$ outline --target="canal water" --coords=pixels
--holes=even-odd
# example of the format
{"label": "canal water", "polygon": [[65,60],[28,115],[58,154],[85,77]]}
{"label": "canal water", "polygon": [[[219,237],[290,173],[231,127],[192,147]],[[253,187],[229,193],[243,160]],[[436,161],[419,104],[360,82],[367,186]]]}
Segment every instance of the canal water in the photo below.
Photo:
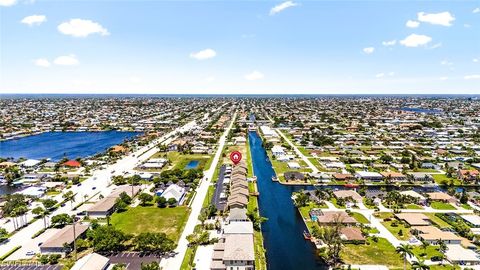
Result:
{"label": "canal water", "polygon": [[72,159],[79,158],[83,158],[97,154],[106,150],[113,145],[122,143],[123,141],[134,137],[141,133],[135,132],[107,131],[101,132],[48,132],[36,135],[25,137],[19,139],[4,141],[0,142],[0,157],[7,158],[19,158],[38,159],[49,158],[56,162],[64,157]]}
{"label": "canal water", "polygon": [[303,238],[303,231],[307,229],[300,215],[295,207],[291,198],[292,192],[302,189],[299,187],[282,185],[271,180],[275,174],[270,161],[262,145],[262,140],[256,132],[250,130],[249,137],[250,149],[251,153],[254,173],[257,178],[258,189],[260,194],[259,199],[260,215],[269,219],[262,224],[262,230],[267,258],[267,268],[273,270],[281,270],[300,269],[304,270],[317,269],[327,269],[327,267],[315,253],[315,248],[311,242],[307,241]]}

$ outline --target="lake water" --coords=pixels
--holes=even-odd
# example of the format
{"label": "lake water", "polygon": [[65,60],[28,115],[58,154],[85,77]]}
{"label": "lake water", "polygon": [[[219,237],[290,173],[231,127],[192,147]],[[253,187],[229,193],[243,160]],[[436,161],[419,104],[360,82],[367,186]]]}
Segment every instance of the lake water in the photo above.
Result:
{"label": "lake water", "polygon": [[256,132],[252,131],[248,133],[254,173],[257,177],[257,182],[259,193],[259,207],[261,216],[268,218],[268,220],[262,224],[262,230],[267,258],[267,269],[281,270],[300,269],[304,270],[317,269],[327,269],[327,267],[316,254],[314,245],[303,238],[303,231],[307,229],[291,198],[292,192],[300,189],[300,187],[282,185],[271,180],[275,174],[270,161],[262,145],[262,140]]}
{"label": "lake water", "polygon": [[399,110],[411,112],[421,113],[430,114],[436,114],[444,112],[442,110],[434,109],[430,109],[414,107],[403,107],[399,109]]}
{"label": "lake water", "polygon": [[21,157],[31,159],[38,159],[49,158],[56,162],[65,156],[71,159],[88,157],[104,151],[112,146],[123,142],[124,140],[132,138],[141,133],[135,132],[105,131],[103,132],[49,132],[13,140],[0,142],[0,157],[7,158],[12,157],[16,159]]}
{"label": "lake water", "polygon": [[197,160],[191,160],[185,167],[185,169],[196,169],[198,167],[199,163],[199,161]]}

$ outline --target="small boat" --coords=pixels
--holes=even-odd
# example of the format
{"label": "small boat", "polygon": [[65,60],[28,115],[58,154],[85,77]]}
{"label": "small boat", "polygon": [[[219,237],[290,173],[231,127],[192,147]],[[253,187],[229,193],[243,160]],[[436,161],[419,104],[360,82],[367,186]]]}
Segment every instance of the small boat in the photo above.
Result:
{"label": "small boat", "polygon": [[272,181],[278,182],[279,180],[277,177],[273,176],[272,177]]}
{"label": "small boat", "polygon": [[306,241],[307,240],[311,240],[311,238],[312,238],[310,233],[304,230],[303,235]]}
{"label": "small boat", "polygon": [[356,188],[360,186],[358,184],[350,183],[346,183],[348,184],[344,184],[344,187],[351,188]]}

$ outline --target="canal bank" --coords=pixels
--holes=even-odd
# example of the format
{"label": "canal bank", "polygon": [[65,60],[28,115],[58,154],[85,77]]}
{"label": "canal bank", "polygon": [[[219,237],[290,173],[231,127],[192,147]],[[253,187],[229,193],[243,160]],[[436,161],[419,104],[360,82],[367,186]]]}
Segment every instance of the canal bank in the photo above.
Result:
{"label": "canal bank", "polygon": [[262,141],[258,134],[254,131],[249,131],[249,141],[254,173],[257,178],[258,190],[260,194],[258,202],[261,216],[268,218],[268,220],[262,224],[262,231],[264,239],[264,245],[267,255],[267,268],[276,270],[279,269],[327,269],[327,267],[316,254],[314,245],[303,238],[303,233],[306,227],[302,218],[293,204],[291,197],[292,193],[302,188],[295,186],[285,186],[271,180],[275,174],[270,161],[262,145]]}

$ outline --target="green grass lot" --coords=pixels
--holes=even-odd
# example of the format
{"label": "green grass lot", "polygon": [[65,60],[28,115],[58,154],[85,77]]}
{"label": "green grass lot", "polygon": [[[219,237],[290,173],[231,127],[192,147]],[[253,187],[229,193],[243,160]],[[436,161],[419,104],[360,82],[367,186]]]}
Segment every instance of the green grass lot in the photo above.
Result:
{"label": "green grass lot", "polygon": [[421,247],[423,246],[413,246],[413,252],[415,256],[419,259],[428,260],[432,258],[430,257],[436,256],[440,256],[443,254],[438,250],[439,246],[429,245],[425,250]]}
{"label": "green grass lot", "polygon": [[376,264],[385,265],[391,269],[393,268],[398,269],[403,268],[403,261],[400,256],[396,253],[395,249],[386,239],[382,238],[378,238],[378,242],[374,242],[370,237],[365,244],[361,244],[357,245],[353,244],[346,244],[341,252],[341,257],[345,264],[365,264],[374,265]]}
{"label": "green grass lot", "polygon": [[379,219],[383,219],[382,220],[387,218],[391,218],[393,217],[393,213],[389,212],[378,212],[374,214],[375,217]]}
{"label": "green grass lot", "polygon": [[196,246],[192,247],[188,247],[186,251],[185,256],[182,262],[180,270],[188,270],[192,269],[192,265],[196,251]]}
{"label": "green grass lot", "polygon": [[430,265],[430,270],[457,270],[461,269],[460,266],[456,265],[445,264],[443,265]]}
{"label": "green grass lot", "polygon": [[111,224],[126,233],[136,235],[145,232],[161,232],[166,233],[169,238],[177,242],[189,216],[190,210],[186,207],[181,206],[170,208],[160,208],[153,206],[146,207],[138,207],[130,208],[126,211],[121,213],[114,213],[111,218]]}
{"label": "green grass lot", "polygon": [[253,177],[253,165],[251,156],[249,140],[247,136],[246,149],[247,147],[246,152],[247,170],[247,177]]}
{"label": "green grass lot", "polygon": [[210,166],[213,159],[211,155],[205,154],[183,154],[179,152],[166,152],[168,153],[160,152],[156,153],[149,158],[167,158],[171,163],[171,168],[168,164],[162,169],[177,168],[182,169],[192,160],[198,160],[199,162],[198,169],[207,170]]}
{"label": "green grass lot", "polygon": [[434,209],[443,210],[455,210],[456,208],[452,205],[450,203],[438,202],[433,202],[429,205]]}
{"label": "green grass lot", "polygon": [[354,218],[360,223],[365,224],[369,224],[370,222],[363,214],[356,212],[351,212],[350,215]]}
{"label": "green grass lot", "polygon": [[451,228],[453,227],[446,222],[435,215],[435,213],[423,213],[436,225],[441,228]]}
{"label": "green grass lot", "polygon": [[470,204],[464,203],[466,204],[462,204],[461,207],[468,210],[472,210],[473,209],[472,206],[468,205]]}
{"label": "green grass lot", "polygon": [[405,206],[404,204],[404,209],[423,209],[423,207],[415,204],[406,204]]}
{"label": "green grass lot", "polygon": [[305,156],[307,157],[311,157],[310,151],[305,148],[306,147],[301,146],[297,146],[298,150]]}
{"label": "green grass lot", "polygon": [[[397,239],[405,241],[409,239],[411,235],[410,232],[410,228],[406,228],[404,224],[400,222],[397,221],[397,225],[399,225],[395,227],[391,225],[393,221],[385,221],[381,223],[397,238]],[[402,231],[402,235],[400,235],[398,234],[400,230]]]}
{"label": "green grass lot", "polygon": [[448,177],[444,174],[432,174],[432,176],[435,182],[440,185],[445,185],[451,183],[452,183],[455,185],[461,185],[462,183],[462,181],[456,178],[450,178]]}

